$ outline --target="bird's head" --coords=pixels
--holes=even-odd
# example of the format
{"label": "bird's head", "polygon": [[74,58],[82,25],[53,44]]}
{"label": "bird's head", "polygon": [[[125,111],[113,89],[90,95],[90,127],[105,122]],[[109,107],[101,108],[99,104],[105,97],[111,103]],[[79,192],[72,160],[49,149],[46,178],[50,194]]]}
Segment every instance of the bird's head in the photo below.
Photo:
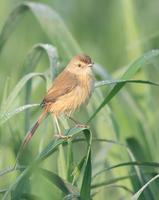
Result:
{"label": "bird's head", "polygon": [[68,65],[67,70],[69,70],[69,71],[78,75],[79,74],[89,74],[93,71],[92,70],[93,63],[91,59],[88,55],[78,55],[74,57],[73,57]]}

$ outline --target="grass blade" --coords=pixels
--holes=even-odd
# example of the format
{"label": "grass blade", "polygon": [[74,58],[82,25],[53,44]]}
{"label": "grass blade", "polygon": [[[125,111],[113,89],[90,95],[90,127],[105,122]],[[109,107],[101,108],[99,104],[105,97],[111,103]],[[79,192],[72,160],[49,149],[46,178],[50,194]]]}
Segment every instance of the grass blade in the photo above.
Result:
{"label": "grass blade", "polygon": [[14,89],[10,94],[7,99],[6,98],[5,104],[2,111],[1,115],[2,115],[8,111],[11,106],[12,106],[13,102],[20,92],[26,83],[31,79],[35,77],[40,77],[45,80],[46,80],[45,76],[41,73],[32,73],[25,75],[17,84]]}
{"label": "grass blade", "polygon": [[[57,139],[59,140],[54,140],[48,144],[46,148],[40,153],[32,164],[25,169],[24,170],[17,178],[15,182],[12,184],[4,195],[2,200],[7,200],[8,196],[13,189],[17,191],[16,194],[17,195],[19,196],[21,193],[20,189],[20,185],[25,182],[32,172],[36,165],[37,165],[44,160],[54,153],[56,149],[57,149],[59,145],[66,143],[66,140],[64,139]],[[91,137],[89,136],[90,132],[85,129],[83,128],[72,128],[74,129],[65,130],[65,135],[70,136],[75,136],[81,133],[85,135],[87,139],[88,145],[88,150],[90,150],[90,141]],[[88,152],[90,151],[87,151],[87,159],[89,155]],[[84,131],[85,130],[85,132],[81,132]]]}
{"label": "grass blade", "polygon": [[97,82],[96,81],[95,88],[101,87],[107,85],[117,84],[124,83],[132,83],[147,84],[157,86],[159,86],[159,83],[154,82],[145,80],[116,80],[108,81],[110,80],[106,80]]}
{"label": "grass blade", "polygon": [[[141,146],[135,138],[127,138],[127,143],[128,145],[132,156],[131,157],[132,161],[141,160],[146,160],[147,157],[148,159],[148,155],[145,155],[143,150]],[[137,176],[130,179],[133,187],[134,189],[134,191],[137,191],[144,183],[145,185],[145,178],[148,177],[144,174],[143,176],[142,170],[143,169],[141,169],[137,166],[133,166],[131,167],[131,171],[132,171],[136,172]],[[143,199],[147,200],[150,199],[154,199],[153,196],[154,196],[152,190],[151,192],[151,188],[147,188],[147,189],[143,194]]]}
{"label": "grass blade", "polygon": [[[47,89],[50,85],[50,84],[52,81],[57,75],[57,63],[58,55],[56,49],[56,48],[49,44],[44,44],[40,43],[33,46],[33,47],[26,57],[23,65],[22,67],[21,77],[23,74],[27,74],[34,71],[37,65],[40,60],[43,53],[47,53],[45,54],[48,56],[49,62],[50,72],[51,78],[50,75],[48,79],[46,76],[47,79],[46,84],[47,82]],[[29,80],[26,85],[25,101],[24,104],[29,104],[30,102],[31,93],[32,87],[32,80]],[[26,110],[25,115],[25,132],[27,132],[30,126],[30,114],[29,110]]]}
{"label": "grass blade", "polygon": [[136,166],[150,167],[154,167],[158,168],[159,167],[159,163],[155,162],[139,162],[135,161],[133,162],[129,162],[121,163],[116,165],[110,166],[112,167],[105,168],[93,176],[95,177],[101,174],[102,173],[116,168],[126,166],[133,166],[138,165]]}
{"label": "grass blade", "polygon": [[35,71],[37,65],[42,55],[42,53],[45,53],[47,55],[49,62],[50,73],[51,77],[51,82],[57,75],[57,69],[58,55],[57,51],[55,47],[49,44],[46,44],[40,43],[35,45],[34,45],[32,49],[30,51],[26,57],[24,61],[24,63],[22,67],[23,70],[22,70],[24,74],[29,73]]}
{"label": "grass blade", "polygon": [[80,193],[80,196],[82,200],[90,199],[91,185],[91,176],[92,172],[91,159],[91,152],[89,152],[89,156],[87,160],[85,170],[83,179]]}
{"label": "grass blade", "polygon": [[145,189],[154,181],[158,178],[159,178],[159,174],[158,174],[155,176],[146,183],[139,191],[132,196],[131,200],[135,200],[139,199],[140,196]]}
{"label": "grass blade", "polygon": [[74,187],[74,186],[67,182],[62,179],[61,177],[54,173],[45,169],[40,169],[40,171],[42,174],[44,176],[55,185],[64,193],[67,194],[74,194],[79,193],[77,189],[77,188]]}
{"label": "grass blade", "polygon": [[25,6],[19,6],[15,8],[9,16],[4,25],[0,34],[0,52],[7,41],[14,30],[14,29],[16,26],[18,22],[21,17],[21,15],[23,15],[27,9],[26,8]]}
{"label": "grass blade", "polygon": [[[12,33],[17,24],[19,20],[26,11],[30,10],[37,20],[42,28],[44,32],[45,32],[55,45],[55,46],[59,46],[66,56],[67,54],[70,59],[75,53],[79,53],[82,51],[81,50],[77,43],[65,25],[62,19],[61,18],[55,10],[51,9],[48,5],[40,3],[28,1],[24,1],[24,2],[19,4],[12,12],[9,16],[6,22],[3,27],[0,37],[0,49],[3,49],[2,48]],[[63,38],[65,38],[65,42],[60,42],[63,41]]]}
{"label": "grass blade", "polygon": [[0,116],[0,125],[4,123],[14,116],[15,115],[27,109],[35,107],[40,106],[40,104],[28,104],[30,105],[25,105],[17,108],[11,111],[4,114],[5,115]]}
{"label": "grass blade", "polygon": [[72,176],[74,164],[73,153],[73,146],[72,141],[68,141],[67,150],[67,179],[68,181],[73,183],[73,176]]}
{"label": "grass blade", "polygon": [[[66,140],[64,139],[57,139],[59,140],[54,140],[48,144],[48,146],[38,155],[37,160],[37,161],[41,161],[45,159],[49,156],[56,150],[59,145],[66,143]],[[65,129],[64,135],[73,137],[80,133],[82,131],[86,129],[84,128],[74,128],[66,130]]]}
{"label": "grass blade", "polygon": [[75,168],[72,173],[73,179],[72,183],[74,186],[75,183],[78,179],[80,175],[84,164],[86,159],[86,156],[84,156]]}
{"label": "grass blade", "polygon": [[91,132],[87,129],[83,131],[85,132],[84,133],[88,144],[87,154],[85,162],[85,168],[83,177],[82,184],[80,192],[80,196],[82,200],[89,199],[91,198],[91,180],[92,172],[91,155],[91,150],[92,136]]}
{"label": "grass blade", "polygon": [[[125,72],[121,78],[122,79],[124,80],[129,79],[134,76],[139,69],[145,64],[152,59],[153,59],[159,55],[159,50],[153,50],[147,53],[142,56],[131,65],[129,67],[126,72]],[[89,123],[106,104],[120,91],[125,84],[126,83],[120,83],[116,85],[113,88],[105,98],[98,108],[96,110],[89,119],[87,123]]]}

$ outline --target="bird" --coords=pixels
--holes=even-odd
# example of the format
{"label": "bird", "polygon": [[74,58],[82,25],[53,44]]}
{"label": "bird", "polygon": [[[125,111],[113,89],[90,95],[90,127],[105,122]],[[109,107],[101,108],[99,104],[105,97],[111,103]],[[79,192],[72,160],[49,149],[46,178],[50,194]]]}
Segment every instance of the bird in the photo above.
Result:
{"label": "bird", "polygon": [[53,115],[57,127],[58,133],[58,137],[61,138],[67,139],[68,137],[62,134],[59,124],[58,119],[61,115],[66,115],[76,123],[76,119],[75,121],[71,116],[81,105],[87,103],[91,96],[94,86],[94,78],[92,68],[93,64],[91,57],[87,55],[83,54],[79,55],[77,55],[73,57],[65,68],[55,79],[52,85],[48,91],[47,92],[41,103],[41,106],[43,110],[42,112],[35,123],[31,129],[26,135],[21,146],[22,151],[31,139],[39,126],[46,116],[50,113]]}

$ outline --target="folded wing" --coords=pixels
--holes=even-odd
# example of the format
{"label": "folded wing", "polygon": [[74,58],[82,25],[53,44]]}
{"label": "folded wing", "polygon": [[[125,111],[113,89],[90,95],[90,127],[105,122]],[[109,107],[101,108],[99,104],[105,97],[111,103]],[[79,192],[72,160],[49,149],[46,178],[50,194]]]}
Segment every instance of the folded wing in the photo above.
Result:
{"label": "folded wing", "polygon": [[71,92],[74,88],[78,86],[79,82],[76,76],[77,75],[75,75],[68,71],[64,71],[56,78],[52,86],[48,91],[48,92],[42,102],[41,105],[44,106],[47,104],[52,102],[53,103],[57,101],[59,97],[60,97]]}

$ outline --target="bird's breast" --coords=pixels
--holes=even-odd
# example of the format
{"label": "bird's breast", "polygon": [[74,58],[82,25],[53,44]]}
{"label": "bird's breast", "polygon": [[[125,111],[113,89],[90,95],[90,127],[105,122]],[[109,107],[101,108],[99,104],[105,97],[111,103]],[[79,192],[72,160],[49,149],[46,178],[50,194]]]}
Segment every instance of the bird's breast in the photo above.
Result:
{"label": "bird's breast", "polygon": [[52,106],[52,107],[51,111],[57,115],[65,113],[65,114],[69,114],[73,112],[81,106],[82,104],[87,103],[91,95],[93,89],[94,83],[94,81],[92,77],[90,76],[79,76],[78,79],[79,84],[69,93],[60,97]]}

